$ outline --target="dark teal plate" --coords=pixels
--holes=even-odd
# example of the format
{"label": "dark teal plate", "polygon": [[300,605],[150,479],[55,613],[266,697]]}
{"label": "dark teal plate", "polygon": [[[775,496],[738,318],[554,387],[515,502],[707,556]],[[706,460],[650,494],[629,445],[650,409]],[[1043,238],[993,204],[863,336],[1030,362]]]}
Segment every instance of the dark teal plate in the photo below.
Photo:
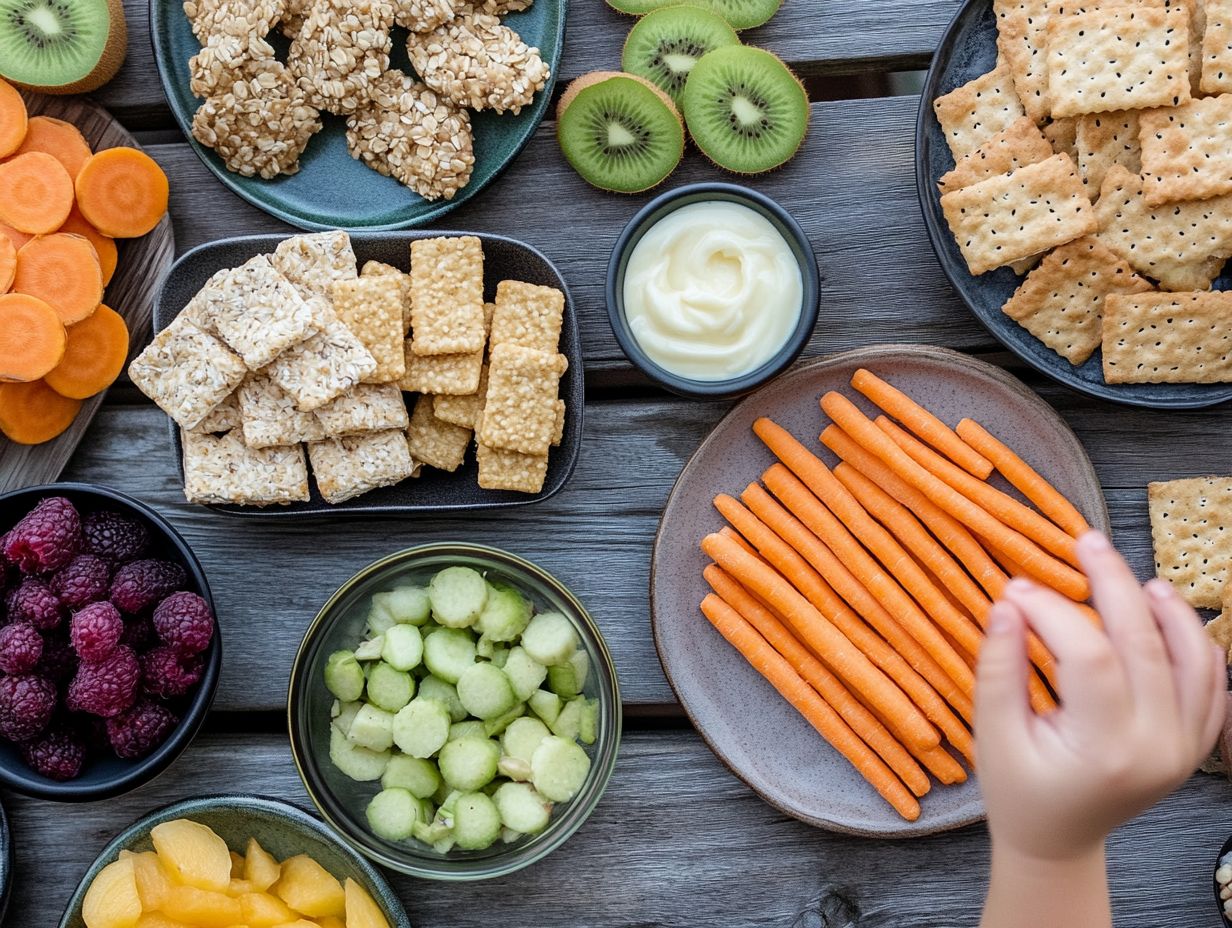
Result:
{"label": "dark teal plate", "polygon": [[[518,114],[472,113],[475,165],[470,183],[451,200],[427,201],[404,186],[351,158],[346,149],[344,118],[323,113],[324,128],[309,143],[297,174],[269,180],[245,177],[227,171],[218,155],[191,137],[191,121],[200,101],[189,90],[188,60],[201,49],[177,0],[150,0],[151,39],[156,63],[168,104],[194,152],[227,188],[262,210],[302,229],[397,230],[429,223],[480,193],[518,154],[531,137],[549,107],[564,41],[566,0],[536,0],[529,10],[507,16],[504,21],[530,45],[538,48],[553,73],[546,87]],[[405,30],[394,29],[392,66],[411,73],[405,50]],[[277,48],[286,44],[277,34],[270,39]]]}

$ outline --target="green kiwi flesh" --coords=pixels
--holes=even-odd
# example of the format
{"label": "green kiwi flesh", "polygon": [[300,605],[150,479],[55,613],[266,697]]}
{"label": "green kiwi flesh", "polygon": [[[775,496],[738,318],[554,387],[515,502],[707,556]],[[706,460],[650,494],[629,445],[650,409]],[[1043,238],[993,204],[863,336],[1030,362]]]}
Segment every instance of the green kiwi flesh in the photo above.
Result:
{"label": "green kiwi flesh", "polygon": [[649,79],[663,90],[679,105],[688,74],[704,54],[717,48],[741,44],[738,35],[720,15],[700,7],[681,5],[652,11],[637,22],[629,33],[622,54],[622,70]]}
{"label": "green kiwi flesh", "polygon": [[601,189],[625,193],[635,193],[657,186],[675,169],[683,156],[684,138],[683,125],[669,98],[656,88],[634,76],[615,74],[576,91],[567,91],[571,96],[559,114],[557,125],[558,141],[567,160],[587,182]]}
{"label": "green kiwi flesh", "polygon": [[18,85],[49,90],[77,85],[96,72],[107,53],[113,28],[112,13],[107,0],[0,0],[0,75]]}
{"label": "green kiwi flesh", "polygon": [[736,173],[751,174],[774,169],[789,160],[799,148],[807,131],[809,112],[808,97],[798,78],[773,54],[757,48],[741,45],[718,49],[705,55],[690,72],[683,96],[683,110],[690,135],[703,153],[718,166]]}
{"label": "green kiwi flesh", "polygon": [[737,31],[753,28],[766,22],[777,12],[783,0],[607,0],[608,4],[619,12],[640,16],[661,8],[676,5],[682,3],[707,9],[720,15]]}

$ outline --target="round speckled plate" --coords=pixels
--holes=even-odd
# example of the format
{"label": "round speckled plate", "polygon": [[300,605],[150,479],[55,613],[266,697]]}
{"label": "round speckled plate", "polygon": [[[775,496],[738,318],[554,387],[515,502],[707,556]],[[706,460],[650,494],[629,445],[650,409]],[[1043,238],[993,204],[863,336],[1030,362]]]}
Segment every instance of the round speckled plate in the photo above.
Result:
{"label": "round speckled plate", "polygon": [[952,426],[965,416],[974,417],[996,434],[1013,436],[1014,447],[1081,510],[1093,526],[1109,529],[1106,505],[1093,468],[1076,436],[1045,402],[1004,371],[947,349],[883,344],[802,363],[737,405],[714,429],[682,470],[664,511],[653,553],[650,587],[653,633],[665,674],[691,720],[718,758],[765,800],[788,815],[829,830],[868,836],[913,837],[956,828],[979,820],[984,813],[975,779],[954,787],[936,786],[922,801],[922,814],[915,823],[904,822],[708,623],[697,606],[709,589],[701,574],[708,561],[699,548],[701,538],[725,524],[710,502],[721,491],[737,496],[775,460],[752,432],[751,425],[760,416],[771,417],[833,465],[837,459],[816,440],[826,421],[817,401],[828,390],[840,390],[870,412],[873,408],[849,386],[850,377],[860,366],[871,369],[911,395]]}
{"label": "round speckled plate", "polygon": [[[177,0],[150,0],[151,42],[164,93],[186,140],[209,170],[230,190],[267,213],[303,229],[393,230],[409,228],[431,222],[480,193],[516,157],[529,140],[548,109],[564,43],[566,0],[538,0],[527,10],[504,17],[504,22],[520,34],[527,44],[538,49],[553,73],[547,84],[519,114],[472,113],[475,164],[471,182],[451,200],[429,201],[350,157],[346,147],[344,118],[323,113],[324,128],[309,142],[298,173],[269,180],[230,173],[215,152],[200,145],[191,134],[191,122],[200,102],[190,91],[188,61],[201,49]],[[391,66],[412,73],[405,50],[406,30],[395,29]],[[276,30],[269,39],[283,58],[288,43]]]}

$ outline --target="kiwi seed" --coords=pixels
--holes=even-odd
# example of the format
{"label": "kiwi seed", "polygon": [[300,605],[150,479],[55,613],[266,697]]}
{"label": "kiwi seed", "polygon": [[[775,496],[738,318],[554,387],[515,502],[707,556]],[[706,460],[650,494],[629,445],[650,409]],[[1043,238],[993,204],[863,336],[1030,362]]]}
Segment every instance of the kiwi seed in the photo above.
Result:
{"label": "kiwi seed", "polygon": [[623,71],[647,78],[666,92],[678,106],[688,74],[696,63],[706,53],[720,47],[741,44],[737,34],[722,16],[700,7],[684,5],[664,8],[651,12],[637,22],[627,38],[622,55]]}
{"label": "kiwi seed", "polygon": [[121,0],[0,0],[0,76],[17,86],[47,93],[80,93],[96,89],[113,77],[123,62],[126,49],[126,28]]}
{"label": "kiwi seed", "polygon": [[764,24],[775,14],[781,5],[782,0],[607,0],[608,4],[618,12],[641,16],[661,8],[676,5],[683,2],[689,5],[705,8],[720,15],[736,30],[744,30]]}

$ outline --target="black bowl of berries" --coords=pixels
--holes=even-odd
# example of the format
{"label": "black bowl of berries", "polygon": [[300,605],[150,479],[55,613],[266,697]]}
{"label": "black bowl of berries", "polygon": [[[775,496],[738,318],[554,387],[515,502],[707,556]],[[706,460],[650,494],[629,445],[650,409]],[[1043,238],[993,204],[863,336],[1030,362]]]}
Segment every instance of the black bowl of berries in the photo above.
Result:
{"label": "black bowl of berries", "polygon": [[198,560],[173,526],[151,508],[124,494],[95,485],[60,482],[0,494],[0,783],[35,797],[71,802],[103,799],[131,790],[162,772],[195,736],[212,702],[221,664],[221,646],[211,593]]}

